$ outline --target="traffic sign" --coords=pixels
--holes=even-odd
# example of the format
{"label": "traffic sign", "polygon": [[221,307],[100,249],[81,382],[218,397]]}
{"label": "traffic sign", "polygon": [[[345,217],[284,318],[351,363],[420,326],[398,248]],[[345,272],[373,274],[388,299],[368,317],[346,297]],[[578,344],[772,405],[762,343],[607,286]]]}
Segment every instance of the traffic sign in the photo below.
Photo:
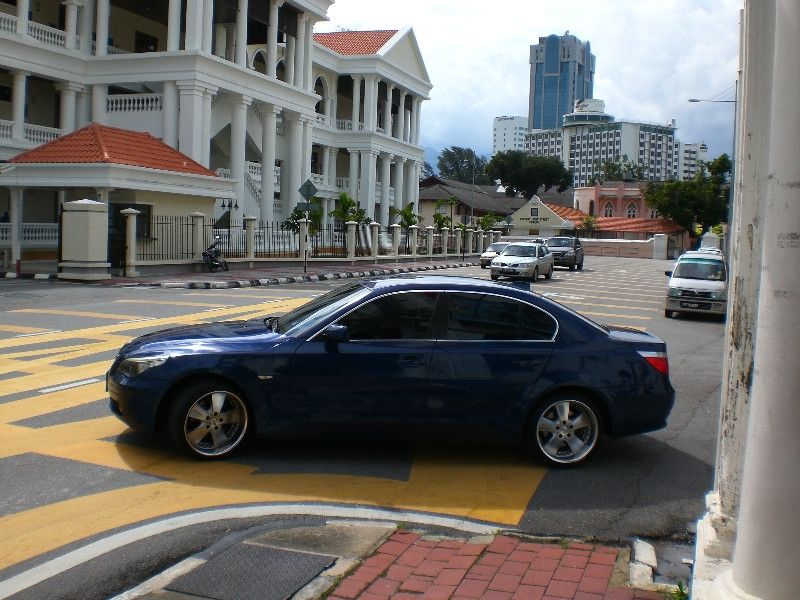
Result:
{"label": "traffic sign", "polygon": [[297,203],[296,208],[301,211],[310,211],[314,210],[314,203],[310,202],[305,202],[301,203]]}
{"label": "traffic sign", "polygon": [[299,189],[300,194],[307,200],[310,201],[318,191],[318,189],[309,178],[301,186]]}

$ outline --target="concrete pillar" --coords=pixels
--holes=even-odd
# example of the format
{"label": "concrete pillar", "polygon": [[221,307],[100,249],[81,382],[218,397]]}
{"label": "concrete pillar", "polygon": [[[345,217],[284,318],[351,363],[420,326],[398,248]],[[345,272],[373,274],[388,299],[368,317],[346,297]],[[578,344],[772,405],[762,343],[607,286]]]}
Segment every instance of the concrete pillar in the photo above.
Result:
{"label": "concrete pillar", "polygon": [[253,99],[244,95],[232,100],[231,127],[231,134],[230,163],[231,177],[234,181],[234,192],[240,206],[244,210],[246,197],[245,174],[246,128],[247,109]]}
{"label": "concrete pillar", "polygon": [[305,67],[306,33],[306,26],[307,18],[304,14],[298,15],[297,30],[297,37],[295,46],[294,67],[294,78],[293,82],[295,86],[305,90],[307,89],[305,79],[306,71]]}
{"label": "concrete pillar", "polygon": [[395,209],[402,210],[407,205],[404,194],[404,187],[405,159],[401,157],[395,157],[395,169],[394,202]]}
{"label": "concrete pillar", "polygon": [[663,260],[667,259],[668,241],[668,237],[664,234],[655,234],[653,240],[653,247],[652,258],[658,260]]}
{"label": "concrete pillar", "polygon": [[21,259],[21,229],[23,218],[23,192],[22,188],[12,187],[9,188],[10,196],[10,207],[9,215],[10,223],[11,267],[18,271],[18,264]]}
{"label": "concrete pillar", "polygon": [[107,108],[108,86],[104,84],[94,84],[92,88],[91,121],[101,124],[107,124]]}
{"label": "concrete pillar", "polygon": [[388,226],[389,222],[390,192],[391,161],[394,155],[383,153],[380,156],[380,179],[381,185],[380,208],[380,214],[378,220],[381,225]]}
{"label": "concrete pillar", "polygon": [[379,254],[379,234],[380,224],[374,221],[369,224],[370,230],[371,250],[371,256],[376,258]]}
{"label": "concrete pillar", "polygon": [[475,230],[470,228],[471,229],[467,229],[466,233],[465,252],[470,254],[474,252],[474,238]]}
{"label": "concrete pillar", "polygon": [[25,110],[27,90],[27,78],[31,73],[23,71],[13,71],[12,108],[12,138],[15,140],[25,140]]}
{"label": "concrete pillar", "polygon": [[274,178],[276,151],[277,117],[280,108],[270,104],[262,104],[262,111],[263,120],[262,129],[261,191],[260,218],[261,222],[271,222],[274,218],[274,199],[275,185]]}
{"label": "concrete pillar", "polygon": [[178,51],[180,48],[181,26],[182,15],[181,6],[181,0],[169,0],[168,13],[167,36],[167,51]]}
{"label": "concrete pillar", "polygon": [[65,23],[64,27],[65,35],[65,48],[68,50],[76,49],[78,16],[78,9],[81,4],[79,0],[65,0],[63,3],[65,7]]}
{"label": "concrete pillar", "polygon": [[202,49],[202,34],[203,6],[206,0],[196,0],[186,4],[185,23],[184,48],[187,51],[196,51]]}
{"label": "concrete pillar", "polygon": [[359,75],[352,75],[353,83],[353,102],[351,119],[352,121],[352,131],[360,131],[360,115],[361,93],[361,83],[362,77]]}
{"label": "concrete pillar", "polygon": [[409,241],[411,254],[413,256],[417,256],[417,250],[418,234],[419,228],[416,224],[409,227],[408,234]]}
{"label": "concrete pillar", "polygon": [[17,0],[16,4],[17,10],[16,9],[17,25],[17,35],[23,37],[28,37],[28,23],[29,25],[28,15],[30,11],[30,0]]}
{"label": "concrete pillar", "polygon": [[435,226],[427,226],[426,229],[426,250],[428,257],[432,257],[433,253],[434,238],[435,232]]}
{"label": "concrete pillar", "polygon": [[442,254],[446,256],[448,253],[448,245],[449,239],[450,229],[446,227],[441,229],[442,249]]}
{"label": "concrete pillar", "polygon": [[397,256],[398,254],[400,240],[401,234],[401,226],[396,223],[389,226],[391,231],[392,243],[392,249],[391,251],[392,255]]}
{"label": "concrete pillar", "polygon": [[255,224],[258,219],[258,217],[245,215],[243,219],[245,227],[245,254],[247,259],[253,260],[255,252]]}
{"label": "concrete pillar", "polygon": [[405,141],[405,107],[407,92],[401,89],[399,96],[399,102],[397,120],[397,133],[396,137],[401,141]]}
{"label": "concrete pillar", "polygon": [[195,212],[189,215],[192,220],[192,222],[193,255],[198,260],[202,260],[202,253],[205,248],[203,233],[203,224],[205,213]]}
{"label": "concrete pillar", "polygon": [[165,81],[163,89],[163,102],[162,106],[163,124],[163,141],[170,146],[177,149],[178,145],[179,103],[178,86],[172,81]]}
{"label": "concrete pillar", "polygon": [[202,110],[201,131],[199,143],[201,152],[201,158],[200,163],[207,168],[210,166],[210,158],[211,148],[210,144],[211,134],[212,104],[213,97],[216,91],[207,88],[203,90],[202,103]]}
{"label": "concrete pillar", "polygon": [[366,75],[364,78],[365,83],[364,102],[364,129],[370,132],[374,132],[377,127],[377,96],[378,78],[373,75]]}
{"label": "concrete pillar", "polygon": [[110,0],[97,0],[95,53],[96,56],[106,56],[108,53],[108,45],[110,14]]}
{"label": "concrete pillar", "polygon": [[359,191],[359,151],[350,149],[348,149],[350,161],[349,162],[349,177],[348,182],[349,192],[348,194],[353,200],[358,201]]}
{"label": "concrete pillar", "polygon": [[281,197],[283,208],[284,216],[289,216],[301,199],[299,189],[303,182],[302,176],[305,171],[303,160],[304,148],[303,121],[301,115],[284,111],[284,134],[288,141],[289,159],[282,164],[288,168],[288,173],[281,172],[281,177],[287,176],[287,198]]}
{"label": "concrete pillar", "polygon": [[75,131],[76,119],[77,93],[83,90],[83,86],[70,82],[63,82],[55,85],[55,89],[60,93],[60,103],[59,126],[63,133],[69,133]]}
{"label": "concrete pillar", "polygon": [[82,53],[87,55],[92,53],[93,37],[93,31],[94,9],[95,0],[85,0],[85,1],[79,12],[79,29],[78,33],[80,38],[79,48]]}
{"label": "concrete pillar", "polygon": [[198,130],[198,124],[202,122],[204,111],[204,95],[206,88],[193,81],[178,81],[177,85],[179,92],[179,100],[178,149],[198,162],[202,161],[203,157],[202,136]]}
{"label": "concrete pillar", "polygon": [[213,0],[205,0],[202,11],[201,20],[201,48],[203,52],[211,54],[213,49],[214,29],[213,16]]}
{"label": "concrete pillar", "polygon": [[125,228],[126,232],[125,237],[125,264],[124,277],[134,277],[139,275],[136,269],[137,241],[137,229],[136,218],[141,212],[132,208],[120,210],[120,214],[125,215]]}
{"label": "concrete pillar", "polygon": [[394,85],[387,82],[386,90],[387,90],[384,107],[384,116],[382,125],[385,134],[391,137],[392,135],[392,97]]}
{"label": "concrete pillar", "polygon": [[[107,202],[85,199],[72,202],[64,202],[62,220],[62,260],[59,264],[60,269],[59,278],[90,280],[107,279],[110,265],[107,261],[108,223],[108,213],[109,207]],[[107,199],[107,190],[98,190],[99,198]]]}
{"label": "concrete pillar", "polygon": [[310,17],[306,17],[305,24],[305,38],[304,42],[305,46],[304,57],[304,89],[309,91],[313,90],[313,27],[314,23]]}
{"label": "concrete pillar", "polygon": [[91,122],[91,91],[85,87],[77,93],[76,104],[76,129],[79,129]]}
{"label": "concrete pillar", "polygon": [[295,78],[295,64],[296,40],[293,36],[287,35],[286,38],[284,60],[285,74],[284,74],[286,83],[293,85]]}
{"label": "concrete pillar", "polygon": [[238,0],[235,39],[235,61],[236,65],[243,68],[247,68],[247,27],[248,5],[248,0]]}
{"label": "concrete pillar", "polygon": [[356,228],[358,223],[354,221],[349,221],[345,223],[346,229],[346,239],[348,259],[352,261],[355,257],[356,243]]}
{"label": "concrete pillar", "polygon": [[276,78],[277,52],[278,15],[280,6],[283,4],[283,0],[269,0],[269,12],[267,30],[266,63],[266,73],[268,77]]}
{"label": "concrete pillar", "polygon": [[359,194],[359,199],[369,218],[375,219],[376,198],[375,194],[376,182],[377,158],[379,152],[372,150],[361,152],[361,178]]}

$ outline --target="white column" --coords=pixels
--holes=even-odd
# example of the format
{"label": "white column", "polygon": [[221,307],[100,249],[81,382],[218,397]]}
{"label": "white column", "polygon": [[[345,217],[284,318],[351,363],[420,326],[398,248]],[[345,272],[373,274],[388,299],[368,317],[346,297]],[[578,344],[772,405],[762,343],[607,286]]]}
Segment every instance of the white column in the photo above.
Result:
{"label": "white column", "polygon": [[420,145],[420,121],[422,98],[416,97],[415,96],[413,104],[413,110],[412,117],[413,115],[412,126],[413,136],[411,141],[416,146]]}
{"label": "white column", "polygon": [[284,63],[285,71],[285,82],[293,86],[295,75],[295,64],[296,44],[296,40],[293,36],[287,35],[285,45]]}
{"label": "white column", "polygon": [[162,106],[163,124],[163,142],[174,148],[178,147],[179,102],[178,93],[178,87],[174,81],[165,81],[163,89],[163,102]]}
{"label": "white column", "polygon": [[274,195],[275,189],[274,180],[276,148],[277,115],[281,108],[268,104],[262,104],[262,114],[263,118],[261,143],[262,148],[261,169],[261,201],[259,218],[263,222],[268,222],[274,220]]}
{"label": "white column", "polygon": [[184,49],[187,51],[195,51],[202,49],[202,33],[203,11],[203,6],[206,0],[195,0],[186,4]]}
{"label": "white column", "polygon": [[277,36],[278,14],[280,6],[283,4],[283,0],[270,0],[267,33],[266,60],[266,73],[268,77],[276,78],[277,52]]}
{"label": "white column", "polygon": [[400,90],[397,122],[397,138],[402,141],[406,140],[405,139],[405,107],[407,92],[403,90]]}
{"label": "white column", "polygon": [[376,76],[367,74],[364,78],[365,82],[364,105],[364,130],[374,132],[377,127],[377,92],[378,80]]}
{"label": "white column", "polygon": [[416,168],[416,163],[412,160],[406,160],[404,183],[405,188],[404,193],[404,198],[405,206],[412,202],[414,205],[414,210],[416,213],[418,209],[417,207],[416,194],[414,188]]}
{"label": "white column", "polygon": [[206,0],[203,6],[202,19],[202,26],[201,47],[204,52],[208,53],[212,53],[213,35],[214,31],[213,16],[213,0]]}
{"label": "white column", "polygon": [[353,83],[353,89],[352,98],[353,102],[351,119],[352,121],[352,131],[359,131],[361,95],[361,83],[362,77],[359,75],[352,75]]}
{"label": "white column", "polygon": [[180,48],[181,24],[182,11],[181,10],[181,0],[169,0],[168,12],[167,39],[167,51],[178,51]]}
{"label": "white column", "polygon": [[231,134],[230,163],[231,177],[234,181],[234,191],[240,207],[243,211],[245,207],[245,170],[246,122],[247,108],[253,99],[244,95],[231,101]]}
{"label": "white column", "polygon": [[76,120],[76,104],[77,93],[84,89],[82,85],[77,84],[70,82],[63,82],[55,85],[55,89],[60,93],[60,104],[59,127],[64,133],[69,133],[75,130]]}
{"label": "white column", "polygon": [[65,48],[68,50],[76,49],[78,15],[78,9],[80,5],[80,0],[65,0],[63,3],[65,7],[65,25],[64,29],[65,33]]}
{"label": "white column", "polygon": [[205,87],[193,81],[177,82],[179,93],[178,149],[198,162],[202,161],[203,154],[202,145],[202,136],[198,130],[198,125],[203,117],[203,106]]}
{"label": "white column", "polygon": [[325,146],[321,146],[319,151],[321,155],[321,172],[323,183],[327,185],[329,181],[330,163],[330,156],[329,147]]}
{"label": "white column", "polygon": [[297,38],[295,47],[294,66],[294,78],[293,83],[295,86],[305,90],[307,88],[305,80],[306,72],[305,66],[306,34],[306,28],[307,18],[304,14],[298,15],[297,32]]}
{"label": "white column", "polygon": [[329,167],[326,180],[327,185],[334,188],[336,187],[337,173],[337,169],[338,147],[330,147],[326,150],[328,151],[329,159],[328,163]]}
{"label": "white column", "polygon": [[110,0],[97,0],[95,54],[98,56],[104,56],[108,54],[109,21],[110,19]]}
{"label": "white column", "polygon": [[359,164],[359,150],[348,149],[349,155],[349,171],[348,186],[349,184],[348,194],[352,199],[357,201],[359,190],[358,186]]}
{"label": "white column", "polygon": [[224,31],[224,46],[223,57],[226,60],[233,62],[235,61],[235,50],[236,24],[227,23],[223,25]]}
{"label": "white column", "polygon": [[[800,437],[786,430],[800,421],[800,404],[797,400],[800,379],[797,358],[800,353],[800,320],[796,317],[800,293],[800,187],[800,165],[796,159],[797,138],[800,133],[800,123],[795,117],[800,107],[800,83],[794,78],[780,77],[781,69],[792,68],[793,59],[800,51],[800,6],[793,0],[751,1],[745,2],[745,21],[754,20],[747,43],[773,47],[772,57],[766,52],[760,64],[745,64],[745,74],[765,68],[774,75],[764,96],[771,117],[766,130],[758,133],[768,138],[760,187],[751,191],[763,198],[763,242],[756,333],[741,495],[732,571],[716,581],[710,598],[796,598],[800,587],[800,571],[797,567],[797,540],[800,535],[800,522],[793,514],[800,500]],[[746,104],[744,114],[752,108]]]}
{"label": "white column", "polygon": [[387,82],[387,95],[385,100],[383,126],[385,134],[391,137],[392,135],[392,96],[394,85]]}
{"label": "white column", "polygon": [[211,134],[212,106],[213,95],[216,93],[217,89],[206,88],[203,92],[202,109],[201,134],[200,144],[201,152],[201,164],[208,168],[210,165],[210,156],[211,148],[210,144]]}
{"label": "white column", "polygon": [[288,137],[289,151],[289,174],[287,192],[288,197],[282,200],[284,215],[290,215],[300,200],[299,188],[303,182],[302,175],[308,168],[303,166],[304,142],[303,120],[300,114],[290,113],[287,119],[287,111],[284,111],[284,135]]}
{"label": "white column", "polygon": [[91,120],[91,91],[85,87],[77,93],[76,118],[76,129],[79,129],[87,125]]}
{"label": "white column", "polygon": [[80,37],[80,43],[79,48],[82,53],[87,54],[91,54],[93,41],[92,36],[93,30],[94,8],[94,0],[85,0],[79,12],[79,18],[78,33]]}
{"label": "white column", "polygon": [[407,202],[404,194],[405,190],[404,186],[405,176],[405,163],[406,159],[401,157],[395,157],[395,174],[394,197],[394,205],[397,210],[402,210],[407,204]]}
{"label": "white column", "polygon": [[367,216],[374,221],[376,217],[375,214],[376,198],[375,194],[376,182],[377,160],[378,153],[374,150],[369,150],[361,152],[361,184],[359,196],[362,208],[365,208]]}
{"label": "white column", "polygon": [[107,108],[108,86],[103,84],[96,84],[92,86],[92,94],[91,121],[101,124],[107,124]]}
{"label": "white column", "polygon": [[17,18],[17,35],[23,37],[28,37],[28,24],[29,23],[28,16],[30,9],[30,0],[17,0],[16,4],[17,8],[16,14]]}
{"label": "white column", "polygon": [[389,220],[390,188],[391,166],[392,154],[382,153],[380,156],[380,179],[381,183],[380,212],[379,219],[375,219],[383,226],[389,226]]}
{"label": "white column", "polygon": [[302,137],[302,148],[303,152],[301,165],[300,176],[298,187],[310,177],[311,173],[311,158],[313,146],[312,133],[312,127],[313,119],[306,116],[301,117]]}
{"label": "white column", "polygon": [[16,140],[25,140],[25,110],[27,90],[27,77],[31,74],[24,71],[13,71],[13,78],[12,103],[12,138]]}
{"label": "white column", "polygon": [[305,34],[304,71],[304,89],[308,90],[312,90],[313,86],[312,56],[313,50],[313,28],[314,22],[307,16],[305,24],[306,33]]}
{"label": "white column", "polygon": [[11,267],[16,269],[17,261],[21,260],[21,228],[23,215],[22,206],[23,190],[20,188],[13,187],[9,188],[10,196],[10,207],[9,216],[11,228],[10,234],[11,256]]}
{"label": "white column", "polygon": [[247,27],[248,5],[248,0],[238,0],[235,41],[235,63],[239,66],[245,68],[247,65]]}

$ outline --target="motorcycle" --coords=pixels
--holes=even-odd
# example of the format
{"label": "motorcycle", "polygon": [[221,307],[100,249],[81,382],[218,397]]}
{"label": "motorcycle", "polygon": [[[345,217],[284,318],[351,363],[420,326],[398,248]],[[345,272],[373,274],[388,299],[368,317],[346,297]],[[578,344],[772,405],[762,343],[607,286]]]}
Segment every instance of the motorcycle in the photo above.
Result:
{"label": "motorcycle", "polygon": [[220,242],[219,236],[217,236],[214,241],[207,249],[202,252],[202,257],[209,270],[215,273],[217,269],[222,268],[224,271],[228,271],[228,265],[224,258],[221,257],[221,252],[217,246]]}

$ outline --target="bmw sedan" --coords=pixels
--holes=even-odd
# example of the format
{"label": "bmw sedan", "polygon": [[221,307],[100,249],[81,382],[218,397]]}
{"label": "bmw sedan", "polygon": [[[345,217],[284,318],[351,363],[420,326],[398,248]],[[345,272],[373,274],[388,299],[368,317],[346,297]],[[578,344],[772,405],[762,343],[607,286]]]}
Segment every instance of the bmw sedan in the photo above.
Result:
{"label": "bmw sedan", "polygon": [[492,280],[496,280],[500,277],[523,278],[536,282],[541,274],[548,280],[552,277],[554,266],[554,257],[546,245],[542,243],[524,242],[516,242],[508,245],[490,264],[491,271],[490,275]]}
{"label": "bmw sedan", "polygon": [[600,326],[565,307],[515,284],[460,277],[416,275],[351,281],[286,314],[261,320],[192,325],[145,335],[122,346],[107,375],[111,411],[134,429],[167,432],[178,448],[200,459],[225,458],[251,438],[283,438],[316,435],[350,436],[408,434],[417,439],[485,441],[518,444],[549,464],[570,465],[586,459],[604,434],[613,438],[665,428],[673,402],[665,342],[653,335],[635,330]]}

